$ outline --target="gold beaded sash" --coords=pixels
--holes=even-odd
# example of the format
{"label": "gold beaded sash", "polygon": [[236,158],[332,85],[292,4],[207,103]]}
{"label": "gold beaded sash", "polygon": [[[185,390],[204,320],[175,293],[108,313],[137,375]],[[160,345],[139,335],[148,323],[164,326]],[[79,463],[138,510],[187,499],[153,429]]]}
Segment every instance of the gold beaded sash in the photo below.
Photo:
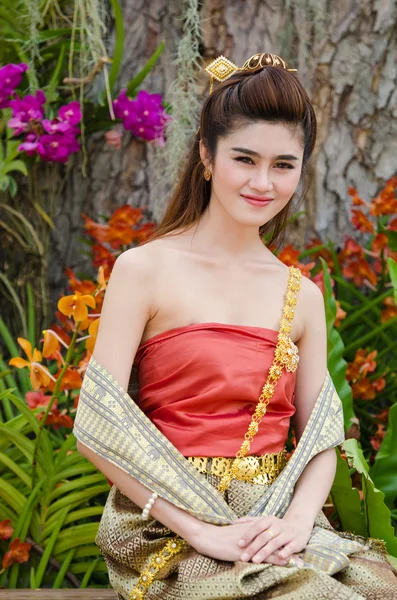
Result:
{"label": "gold beaded sash", "polygon": [[264,385],[255,410],[241,446],[227,472],[223,475],[218,489],[222,492],[229,488],[230,483],[233,478],[240,478],[239,476],[244,467],[244,459],[246,459],[249,452],[252,441],[258,431],[261,422],[263,417],[266,413],[268,405],[274,394],[276,385],[281,376],[284,367],[289,372],[296,371],[299,361],[298,350],[290,337],[295,308],[300,287],[300,282],[302,275],[300,270],[291,266],[289,269],[289,277],[288,284],[276,349],[273,362],[269,370],[268,376]]}
{"label": "gold beaded sash", "polygon": [[[244,481],[260,485],[267,485],[273,483],[286,465],[286,450],[284,449],[277,453],[270,453],[260,456],[247,456],[242,459],[235,474],[235,478]],[[195,456],[186,458],[196,469],[200,474],[211,474],[222,478],[226,474],[230,473],[231,468],[235,459],[230,457],[204,457]]]}

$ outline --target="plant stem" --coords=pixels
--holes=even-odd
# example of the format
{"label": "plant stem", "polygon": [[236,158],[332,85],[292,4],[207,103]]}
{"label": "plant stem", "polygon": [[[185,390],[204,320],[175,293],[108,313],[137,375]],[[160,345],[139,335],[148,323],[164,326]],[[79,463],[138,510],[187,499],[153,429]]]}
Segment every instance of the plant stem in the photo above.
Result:
{"label": "plant stem", "polygon": [[77,337],[79,328],[81,321],[77,323],[66,355],[64,364],[60,374],[56,381],[53,392],[50,399],[39,425],[34,448],[32,462],[32,487],[34,487],[36,472],[36,460],[41,433],[45,425],[48,416],[56,399],[58,398],[60,391],[60,386],[63,378],[67,370],[71,363],[73,352]]}

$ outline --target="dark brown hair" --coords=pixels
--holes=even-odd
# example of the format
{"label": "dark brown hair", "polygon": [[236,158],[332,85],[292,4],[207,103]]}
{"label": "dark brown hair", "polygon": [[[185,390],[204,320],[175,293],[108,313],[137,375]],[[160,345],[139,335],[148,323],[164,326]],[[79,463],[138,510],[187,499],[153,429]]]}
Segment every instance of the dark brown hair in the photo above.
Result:
{"label": "dark brown hair", "polygon": [[[301,181],[302,189],[300,200],[302,200],[309,186],[308,175],[308,162],[314,148],[316,136],[316,119],[314,110],[306,92],[295,75],[280,67],[268,66],[257,72],[242,71],[216,86],[212,94],[207,98],[202,109],[199,130],[195,136],[186,158],[185,165],[170,200],[165,214],[155,233],[150,239],[156,239],[172,231],[188,229],[199,220],[209,203],[211,192],[211,183],[203,178],[204,166],[200,157],[199,144],[201,138],[212,161],[215,157],[218,140],[236,131],[241,125],[261,121],[283,124],[300,129],[304,149]],[[259,235],[268,237],[268,244],[279,244],[291,212],[291,200],[283,210],[259,229]]]}

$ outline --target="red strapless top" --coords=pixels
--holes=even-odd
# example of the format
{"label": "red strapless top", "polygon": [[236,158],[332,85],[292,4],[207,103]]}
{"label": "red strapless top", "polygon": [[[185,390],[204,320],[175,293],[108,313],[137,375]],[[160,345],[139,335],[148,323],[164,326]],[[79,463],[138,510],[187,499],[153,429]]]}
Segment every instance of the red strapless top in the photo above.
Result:
{"label": "red strapless top", "polygon": [[[234,456],[239,449],[255,408],[274,356],[278,332],[270,329],[212,323],[205,323],[176,328],[154,336],[139,347],[135,359],[139,382],[138,405],[157,427],[184,456]],[[258,431],[251,445],[250,454],[257,455],[278,452],[284,447],[288,434],[290,418],[295,413],[294,402],[295,373],[289,373],[284,370]]]}

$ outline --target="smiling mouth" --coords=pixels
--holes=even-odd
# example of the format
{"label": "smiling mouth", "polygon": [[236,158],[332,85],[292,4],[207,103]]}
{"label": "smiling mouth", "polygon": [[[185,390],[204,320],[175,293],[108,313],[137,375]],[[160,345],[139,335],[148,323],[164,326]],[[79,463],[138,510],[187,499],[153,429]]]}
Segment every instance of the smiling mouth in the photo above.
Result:
{"label": "smiling mouth", "polygon": [[252,205],[257,206],[265,206],[274,200],[274,198],[269,197],[265,197],[261,198],[256,196],[246,195],[241,194],[241,196],[244,200]]}

